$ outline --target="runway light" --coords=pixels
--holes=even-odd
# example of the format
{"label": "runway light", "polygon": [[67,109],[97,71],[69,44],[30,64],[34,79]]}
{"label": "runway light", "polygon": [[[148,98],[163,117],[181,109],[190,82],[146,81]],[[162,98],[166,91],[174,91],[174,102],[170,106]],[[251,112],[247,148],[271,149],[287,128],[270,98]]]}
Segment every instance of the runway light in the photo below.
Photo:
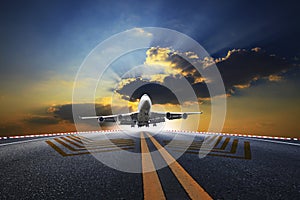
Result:
{"label": "runway light", "polygon": [[[190,134],[199,134],[214,135],[235,136],[240,137],[259,138],[271,139],[290,140],[296,140],[294,141],[300,140],[300,138],[283,137],[273,136],[275,137],[269,136],[255,135],[245,134],[231,133],[233,134],[228,133],[216,132],[207,132],[199,131],[181,130],[165,130],[165,132],[176,133],[178,132]],[[97,133],[106,133],[111,132],[109,133],[114,133],[122,131],[122,130],[117,129],[115,130],[101,130],[95,131],[97,130],[91,131],[72,132],[58,133],[54,133],[48,134],[50,133],[45,134],[25,135],[18,135],[14,136],[0,137],[0,141],[2,138],[3,140],[8,139],[28,138],[39,137],[54,136],[71,135],[78,134]]]}

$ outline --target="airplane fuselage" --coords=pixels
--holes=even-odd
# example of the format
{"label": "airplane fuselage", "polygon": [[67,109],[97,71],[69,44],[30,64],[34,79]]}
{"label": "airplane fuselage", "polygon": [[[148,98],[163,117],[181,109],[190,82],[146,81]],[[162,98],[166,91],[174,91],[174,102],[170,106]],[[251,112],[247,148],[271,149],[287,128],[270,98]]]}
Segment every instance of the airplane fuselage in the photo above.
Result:
{"label": "airplane fuselage", "polygon": [[145,126],[149,127],[150,120],[151,108],[152,104],[151,100],[148,95],[144,94],[141,98],[139,103],[138,108],[137,123],[138,127]]}

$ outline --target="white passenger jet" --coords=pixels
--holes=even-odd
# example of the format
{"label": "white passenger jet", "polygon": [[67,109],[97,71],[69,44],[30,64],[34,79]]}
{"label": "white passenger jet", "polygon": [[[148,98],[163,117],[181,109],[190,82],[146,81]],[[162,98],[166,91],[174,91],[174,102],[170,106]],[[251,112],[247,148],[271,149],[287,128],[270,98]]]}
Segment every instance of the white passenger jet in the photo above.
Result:
{"label": "white passenger jet", "polygon": [[97,119],[100,124],[106,122],[119,122],[120,125],[131,125],[131,127],[135,127],[136,124],[139,128],[140,127],[144,126],[149,127],[149,124],[153,124],[154,127],[158,123],[165,122],[165,117],[169,120],[180,119],[186,119],[189,115],[198,114],[202,114],[202,112],[178,112],[172,113],[174,112],[155,112],[151,111],[152,102],[151,101],[150,97],[146,94],[144,94],[141,98],[139,103],[138,106],[138,111],[129,113],[114,115],[101,116],[97,116],[79,117],[82,119]]}

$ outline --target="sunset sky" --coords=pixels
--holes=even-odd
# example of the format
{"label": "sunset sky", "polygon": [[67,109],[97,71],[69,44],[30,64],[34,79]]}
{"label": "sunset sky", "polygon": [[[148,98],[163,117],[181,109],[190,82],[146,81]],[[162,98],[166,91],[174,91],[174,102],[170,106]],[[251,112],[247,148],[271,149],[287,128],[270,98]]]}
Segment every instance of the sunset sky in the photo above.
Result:
{"label": "sunset sky", "polygon": [[[72,118],[72,94],[75,77],[86,56],[100,43],[113,35],[123,31],[134,29],[148,35],[142,27],[162,27],[178,31],[187,35],[199,43],[210,55],[206,58],[199,58],[191,52],[186,52],[161,45],[156,45],[123,57],[113,63],[103,76],[96,91],[95,101],[97,114],[111,114],[111,107],[116,107],[121,112],[127,109],[135,109],[141,94],[145,92],[151,95],[155,108],[162,110],[179,111],[178,102],[171,92],[159,85],[173,79],[179,79],[178,75],[187,79],[196,94],[200,108],[204,111],[197,130],[206,131],[210,121],[210,98],[206,87],[205,78],[195,72],[193,67],[179,56],[186,55],[205,66],[215,63],[219,70],[224,82],[227,99],[227,113],[223,132],[300,137],[300,60],[300,48],[299,3],[295,1],[218,1],[132,1],[73,1],[69,0],[39,1],[0,1],[0,89],[0,136],[72,131],[76,131]],[[149,84],[130,96],[128,88],[137,83],[147,81]],[[133,73],[126,73],[138,65],[142,65],[146,68]],[[186,97],[185,104],[187,110],[192,109],[192,102]],[[147,69],[158,73],[146,76]],[[85,87],[89,87],[88,76],[86,82],[80,83]],[[83,106],[92,102],[82,102]]]}

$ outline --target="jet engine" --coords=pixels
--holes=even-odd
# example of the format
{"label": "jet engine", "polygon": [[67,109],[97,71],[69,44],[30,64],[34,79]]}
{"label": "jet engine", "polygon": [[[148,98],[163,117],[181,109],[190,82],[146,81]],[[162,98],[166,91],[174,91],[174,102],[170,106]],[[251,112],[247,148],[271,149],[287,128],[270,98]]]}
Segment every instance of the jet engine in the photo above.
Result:
{"label": "jet engine", "polygon": [[182,118],[182,114],[172,114],[168,112],[166,114],[166,118],[170,120],[177,119],[181,119]]}

